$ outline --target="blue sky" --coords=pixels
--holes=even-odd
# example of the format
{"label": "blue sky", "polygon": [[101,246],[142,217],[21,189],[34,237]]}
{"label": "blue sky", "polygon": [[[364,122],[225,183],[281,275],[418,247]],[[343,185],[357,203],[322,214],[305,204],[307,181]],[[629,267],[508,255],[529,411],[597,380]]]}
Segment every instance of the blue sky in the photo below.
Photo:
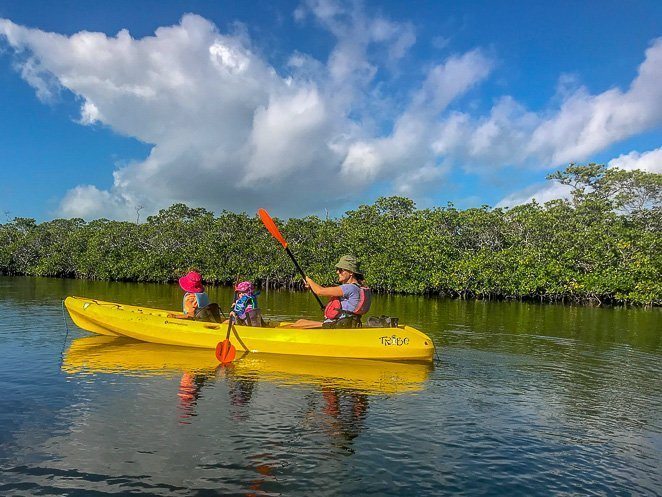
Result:
{"label": "blue sky", "polygon": [[423,207],[454,202],[457,206],[512,205],[535,197],[542,201],[565,194],[563,190],[544,181],[547,174],[572,162],[602,162],[612,166],[662,172],[662,1],[544,2],[394,2],[288,1],[250,2],[200,1],[116,1],[112,2],[4,0],[0,2],[0,223],[12,217],[32,217],[40,221],[61,217],[135,219],[138,207],[142,217],[179,201],[209,209],[253,212],[262,206],[276,215],[338,214],[383,195],[407,195]]}

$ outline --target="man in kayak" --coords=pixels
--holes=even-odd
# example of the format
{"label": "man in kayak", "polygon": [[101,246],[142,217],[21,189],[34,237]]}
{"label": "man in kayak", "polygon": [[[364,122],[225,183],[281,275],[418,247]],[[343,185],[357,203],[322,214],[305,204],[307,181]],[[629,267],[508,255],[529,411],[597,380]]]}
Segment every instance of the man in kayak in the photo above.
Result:
{"label": "man in kayak", "polygon": [[306,277],[306,286],[311,288],[317,295],[331,298],[324,311],[325,319],[321,327],[328,328],[350,328],[361,327],[361,316],[369,310],[371,303],[371,293],[369,288],[365,286],[364,276],[360,269],[360,263],[354,255],[343,255],[335,266],[338,277],[339,286],[323,287],[309,277]]}

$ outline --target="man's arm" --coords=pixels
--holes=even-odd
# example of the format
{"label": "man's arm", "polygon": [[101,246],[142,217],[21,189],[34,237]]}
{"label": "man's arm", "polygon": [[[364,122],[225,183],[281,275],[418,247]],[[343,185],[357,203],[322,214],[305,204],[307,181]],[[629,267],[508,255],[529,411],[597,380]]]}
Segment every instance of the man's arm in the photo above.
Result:
{"label": "man's arm", "polygon": [[311,288],[313,292],[319,296],[328,297],[343,297],[343,292],[341,286],[324,287],[318,284],[313,280],[309,277],[306,277],[306,282],[307,286]]}

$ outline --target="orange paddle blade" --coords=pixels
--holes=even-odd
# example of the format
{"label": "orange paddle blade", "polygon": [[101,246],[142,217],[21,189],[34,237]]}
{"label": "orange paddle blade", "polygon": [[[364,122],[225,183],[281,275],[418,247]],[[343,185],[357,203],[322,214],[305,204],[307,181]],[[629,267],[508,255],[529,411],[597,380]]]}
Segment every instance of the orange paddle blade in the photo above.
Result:
{"label": "orange paddle blade", "polygon": [[230,340],[227,339],[218,343],[216,347],[216,359],[223,364],[227,364],[233,361],[236,355],[236,348],[231,344]]}
{"label": "orange paddle blade", "polygon": [[263,223],[269,232],[281,243],[284,248],[287,248],[288,244],[279,231],[273,220],[265,209],[258,209],[258,214]]}

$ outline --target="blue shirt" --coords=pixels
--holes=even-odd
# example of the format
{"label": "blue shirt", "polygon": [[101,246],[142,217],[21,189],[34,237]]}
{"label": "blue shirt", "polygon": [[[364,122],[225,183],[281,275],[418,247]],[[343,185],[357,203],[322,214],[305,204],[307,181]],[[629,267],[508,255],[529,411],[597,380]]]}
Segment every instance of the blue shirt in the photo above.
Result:
{"label": "blue shirt", "polygon": [[340,286],[343,292],[343,296],[340,298],[342,310],[346,311],[353,312],[356,308],[360,300],[360,289],[357,285],[353,284],[342,284]]}

